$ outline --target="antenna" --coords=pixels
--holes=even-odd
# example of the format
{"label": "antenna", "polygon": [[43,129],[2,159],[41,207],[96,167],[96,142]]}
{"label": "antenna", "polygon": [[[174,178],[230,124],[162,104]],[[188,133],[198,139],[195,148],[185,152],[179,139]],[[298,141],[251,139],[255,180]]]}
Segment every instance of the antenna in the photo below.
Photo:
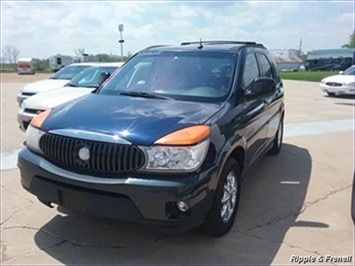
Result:
{"label": "antenna", "polygon": [[199,44],[198,49],[202,49],[203,48],[202,39],[201,37],[200,40]]}

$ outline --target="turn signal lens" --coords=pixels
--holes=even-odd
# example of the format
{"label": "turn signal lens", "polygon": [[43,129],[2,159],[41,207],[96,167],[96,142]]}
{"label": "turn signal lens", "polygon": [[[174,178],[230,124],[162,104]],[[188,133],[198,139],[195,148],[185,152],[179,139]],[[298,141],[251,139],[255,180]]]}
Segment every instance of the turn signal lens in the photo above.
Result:
{"label": "turn signal lens", "polygon": [[41,128],[42,125],[50,113],[51,111],[51,109],[47,109],[47,110],[39,114],[32,119],[30,124],[35,127],[37,128]]}
{"label": "turn signal lens", "polygon": [[203,125],[199,125],[197,126],[193,126],[183,129],[176,131],[161,138],[155,142],[155,144],[164,145],[193,145],[198,143],[209,137],[210,133],[210,127],[208,126]]}

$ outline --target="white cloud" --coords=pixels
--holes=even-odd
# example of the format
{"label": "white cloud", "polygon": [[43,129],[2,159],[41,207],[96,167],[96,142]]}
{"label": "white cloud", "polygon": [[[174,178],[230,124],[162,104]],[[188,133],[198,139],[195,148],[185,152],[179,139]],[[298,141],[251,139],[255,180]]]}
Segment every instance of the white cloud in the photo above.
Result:
{"label": "white cloud", "polygon": [[234,40],[253,40],[264,43],[270,48],[298,48],[299,38],[303,39],[305,49],[309,50],[321,48],[336,48],[347,42],[348,36],[353,29],[353,3],[287,2],[169,2],[126,2],[2,2],[2,41],[3,45],[9,44],[18,46],[22,56],[45,58],[56,53],[73,55],[73,48],[84,47],[87,52],[95,54],[100,53],[121,53],[118,43],[119,37],[118,24],[123,23],[125,27],[123,34],[125,41],[124,47],[125,51],[135,52],[149,45],[179,43],[184,41],[221,39]]}
{"label": "white cloud", "polygon": [[340,17],[336,17],[332,18],[335,19],[332,21],[341,22],[339,23],[349,24],[354,22],[354,13],[353,13],[347,12],[349,13],[344,13],[339,16]]}

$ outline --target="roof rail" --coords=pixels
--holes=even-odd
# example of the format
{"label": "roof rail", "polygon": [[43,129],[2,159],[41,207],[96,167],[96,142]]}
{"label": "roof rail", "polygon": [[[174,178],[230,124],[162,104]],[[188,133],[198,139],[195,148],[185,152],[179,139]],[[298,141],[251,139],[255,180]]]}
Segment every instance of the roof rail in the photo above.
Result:
{"label": "roof rail", "polygon": [[216,41],[206,41],[188,42],[184,42],[180,44],[182,45],[199,44],[231,44],[243,44],[258,45],[262,45],[255,42],[247,41],[225,41],[220,40]]}
{"label": "roof rail", "polygon": [[144,50],[148,49],[162,47],[167,46],[169,45],[155,45],[151,46],[144,48]]}

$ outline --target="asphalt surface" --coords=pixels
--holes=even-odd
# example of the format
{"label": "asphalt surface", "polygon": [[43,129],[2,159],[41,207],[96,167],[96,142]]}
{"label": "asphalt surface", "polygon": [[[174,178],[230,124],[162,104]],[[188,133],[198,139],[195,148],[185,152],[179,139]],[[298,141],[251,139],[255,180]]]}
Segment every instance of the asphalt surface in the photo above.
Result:
{"label": "asphalt surface", "polygon": [[351,186],[354,168],[354,97],[328,97],[321,92],[316,82],[284,81],[286,98],[285,136],[283,150],[278,156],[266,156],[257,166],[243,185],[240,205],[235,224],[230,233],[221,238],[214,238],[204,235],[199,229],[179,234],[168,232],[157,228],[119,222],[68,211],[61,208],[49,208],[41,204],[35,197],[23,190],[20,184],[20,175],[16,165],[16,156],[24,140],[24,133],[18,129],[16,115],[18,108],[16,101],[17,90],[24,84],[18,83],[1,83],[2,108],[1,133],[1,265],[76,264],[268,264],[304,264],[305,260],[311,261],[307,264],[331,265],[354,265],[354,227],[350,215]]}

